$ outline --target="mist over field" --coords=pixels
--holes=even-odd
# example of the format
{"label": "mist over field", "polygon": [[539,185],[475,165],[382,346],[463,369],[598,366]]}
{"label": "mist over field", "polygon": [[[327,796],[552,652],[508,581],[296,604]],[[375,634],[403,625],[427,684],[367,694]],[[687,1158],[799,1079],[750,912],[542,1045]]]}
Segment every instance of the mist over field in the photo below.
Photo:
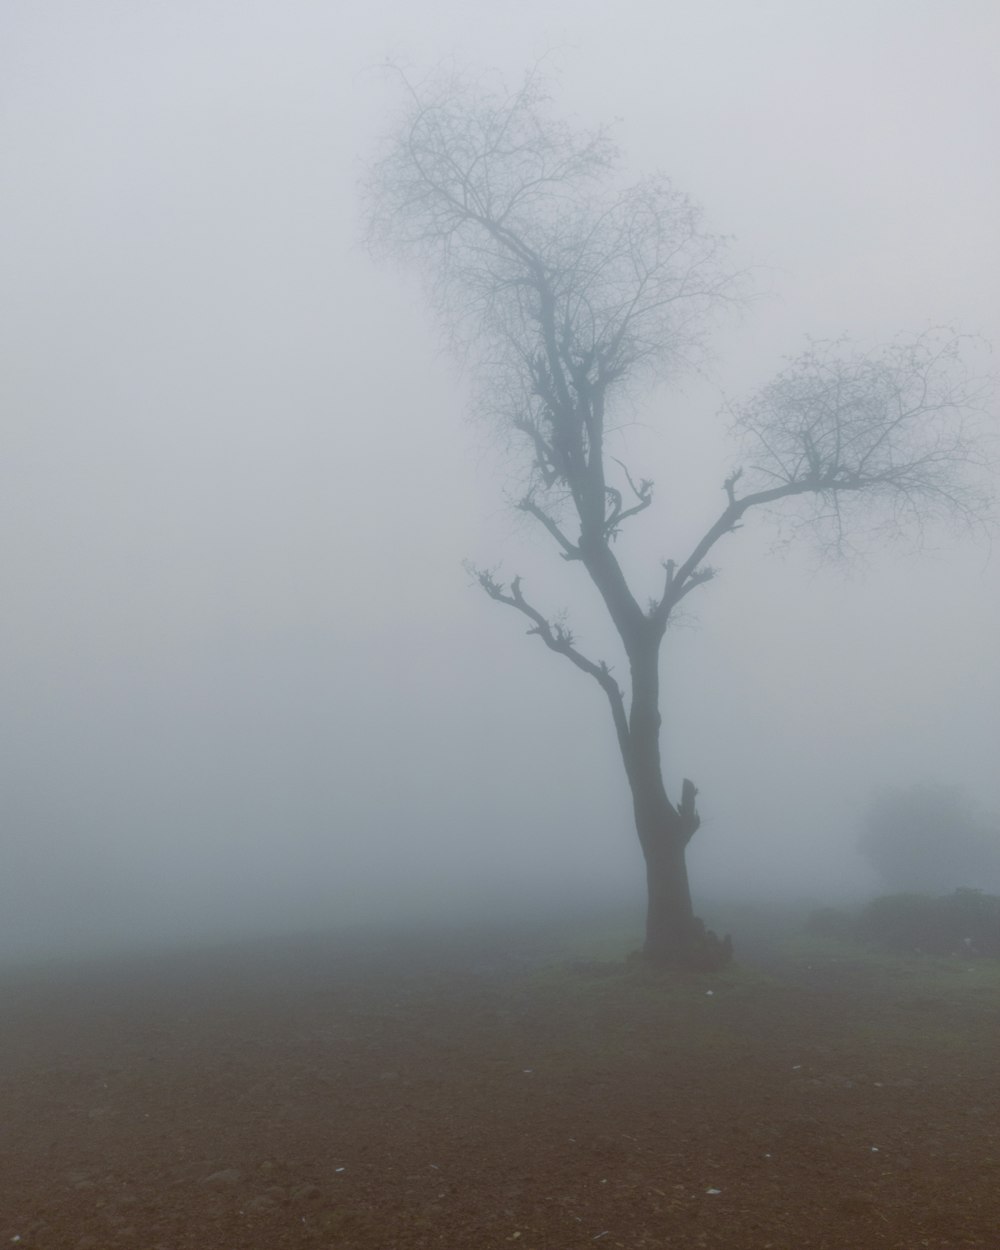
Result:
{"label": "mist over field", "polygon": [[[657,483],[656,504],[621,537],[620,558],[652,595],[664,558],[690,548],[718,512],[735,456],[720,409],[763,384],[812,337],[877,344],[942,323],[1000,345],[997,126],[1000,121],[1000,12],[989,2],[618,4],[282,3],[11,0],[0,13],[0,580],[0,959],[196,937],[414,920],[457,920],[643,899],[643,866],[611,723],[598,691],[481,592],[462,562],[518,574],[553,614],[564,607],[586,652],[622,664],[593,588],[511,507],[521,470],[504,440],[471,418],[467,383],[412,276],[367,254],[359,183],[400,106],[389,58],[419,80],[444,62],[516,81],[542,58],[557,110],[589,127],[612,123],[630,176],[661,169],[701,204],[758,295],[740,315],[720,319],[711,367],[639,394],[610,449]],[[697,782],[702,824],[688,855],[696,898],[840,900],[872,893],[875,879],[857,848],[862,811],[879,787],[958,785],[984,811],[1000,811],[1000,596],[997,556],[981,533],[927,531],[922,551],[869,549],[861,561],[824,562],[806,542],[777,547],[778,527],[756,514],[712,556],[720,572],[670,628],[662,665],[666,775]]]}

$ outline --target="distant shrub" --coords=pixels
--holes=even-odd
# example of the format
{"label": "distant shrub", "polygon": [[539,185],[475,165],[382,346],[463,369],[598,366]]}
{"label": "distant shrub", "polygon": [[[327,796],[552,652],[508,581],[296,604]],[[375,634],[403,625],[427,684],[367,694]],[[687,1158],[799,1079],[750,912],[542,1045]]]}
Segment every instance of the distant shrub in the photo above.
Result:
{"label": "distant shrub", "polygon": [[1000,897],[969,889],[960,889],[945,897],[906,893],[881,896],[866,905],[858,914],[855,926],[855,936],[899,951],[943,955],[957,954],[1000,957]]}
{"label": "distant shrub", "polygon": [[864,815],[858,847],[871,864],[881,887],[888,893],[936,894],[973,884],[1000,891],[1000,817],[984,815],[960,788],[937,785],[917,785],[906,788],[884,790],[873,796]]}
{"label": "distant shrub", "polygon": [[827,906],[815,909],[807,916],[804,924],[805,932],[814,937],[842,940],[854,938],[856,934],[856,916],[851,912]]}

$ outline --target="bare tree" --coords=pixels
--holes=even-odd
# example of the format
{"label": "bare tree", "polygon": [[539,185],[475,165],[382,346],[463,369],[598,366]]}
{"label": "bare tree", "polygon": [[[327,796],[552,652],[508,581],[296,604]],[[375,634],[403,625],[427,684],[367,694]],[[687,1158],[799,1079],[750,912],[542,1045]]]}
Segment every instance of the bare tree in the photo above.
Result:
{"label": "bare tree", "polygon": [[862,509],[879,530],[896,532],[947,514],[975,524],[988,506],[968,471],[982,462],[969,421],[983,395],[963,368],[957,339],[935,333],[867,355],[845,355],[842,345],[816,345],[731,416],[744,445],[744,465],[725,478],[719,514],[684,558],[665,558],[659,593],[647,606],[639,602],[614,550],[620,531],[653,506],[654,486],[608,453],[613,409],[661,376],[676,374],[697,359],[716,311],[741,297],[741,276],[727,266],[725,241],[706,230],[699,209],[661,177],[619,186],[616,149],[606,133],[582,134],[553,116],[539,79],[533,75],[514,93],[452,78],[416,88],[404,78],[404,110],[366,184],[372,244],[421,266],[443,323],[475,372],[479,401],[488,415],[524,446],[527,472],[518,507],[545,531],[563,559],[581,566],[597,591],[623,645],[629,676],[624,689],[606,662],[585,656],[569,628],[527,598],[519,576],[505,584],[489,571],[476,572],[483,590],[530,621],[530,632],[596,682],[607,700],[633,800],[635,824],[647,866],[648,902],[645,953],[653,959],[715,965],[730,953],[694,916],[685,859],[686,847],[699,826],[695,785],[684,779],[678,799],[669,797],[661,758],[659,660],[667,625],[682,599],[716,576],[708,557],[750,510],[794,499],[798,524],[810,523],[832,548],[844,549]]}

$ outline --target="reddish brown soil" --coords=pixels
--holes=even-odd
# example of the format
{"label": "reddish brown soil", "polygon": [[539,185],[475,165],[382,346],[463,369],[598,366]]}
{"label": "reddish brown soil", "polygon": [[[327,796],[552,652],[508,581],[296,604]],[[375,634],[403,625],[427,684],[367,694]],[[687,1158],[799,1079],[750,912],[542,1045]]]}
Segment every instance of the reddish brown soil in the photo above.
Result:
{"label": "reddish brown soil", "polygon": [[0,1245],[36,1250],[326,1247],[569,1250],[588,1247],[826,1248],[1000,1247],[1000,1117],[997,998],[988,991],[927,996],[915,985],[827,967],[707,980],[591,965],[523,974],[486,938],[412,939],[387,945],[314,943],[226,950],[3,976],[0,1111]]}

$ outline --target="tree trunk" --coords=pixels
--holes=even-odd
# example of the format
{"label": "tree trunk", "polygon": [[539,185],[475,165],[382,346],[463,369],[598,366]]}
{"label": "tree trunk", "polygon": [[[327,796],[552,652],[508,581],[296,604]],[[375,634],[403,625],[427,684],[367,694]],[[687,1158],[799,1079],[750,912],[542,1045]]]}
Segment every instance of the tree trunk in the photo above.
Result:
{"label": "tree trunk", "polygon": [[689,886],[684,847],[677,839],[663,836],[652,846],[644,846],[647,883],[647,909],[644,954],[650,960],[660,963],[683,962],[696,927]]}
{"label": "tree trunk", "polygon": [[627,741],[622,750],[633,800],[637,834],[645,857],[647,881],[647,915],[644,956],[652,962],[710,970],[721,968],[733,958],[730,938],[721,941],[694,915],[686,863],[686,845],[700,823],[695,808],[695,786],[685,780],[679,807],[671,803],[665,790],[660,753],[660,724],[657,644],[632,653],[632,700]]}
{"label": "tree trunk", "polygon": [[686,864],[686,845],[688,838],[683,822],[677,813],[670,813],[658,836],[641,838],[646,863],[647,885],[647,909],[644,957],[655,964],[679,966],[700,971],[718,971],[732,961],[732,942],[728,935],[721,940],[694,914]]}

